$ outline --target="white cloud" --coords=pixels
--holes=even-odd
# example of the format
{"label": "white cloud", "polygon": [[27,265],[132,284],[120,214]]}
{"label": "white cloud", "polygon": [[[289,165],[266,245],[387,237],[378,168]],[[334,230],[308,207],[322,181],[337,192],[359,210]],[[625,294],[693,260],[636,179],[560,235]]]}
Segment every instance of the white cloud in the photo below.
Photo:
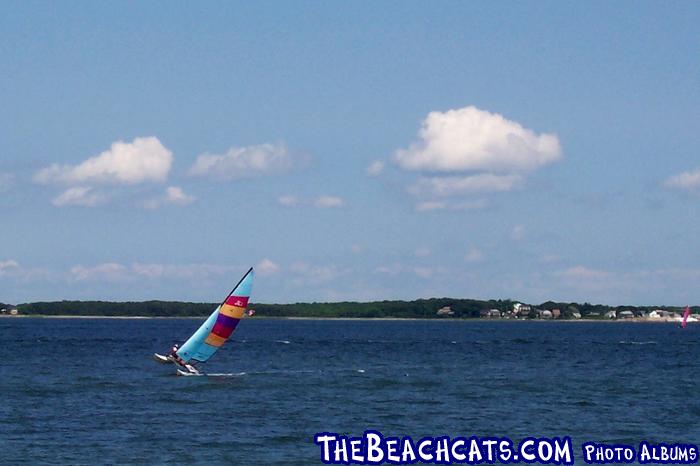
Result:
{"label": "white cloud", "polygon": [[103,195],[93,192],[93,188],[77,186],[68,189],[52,200],[52,204],[57,207],[71,206],[69,205],[88,207],[94,207],[104,202],[106,199]]}
{"label": "white cloud", "polygon": [[474,175],[461,177],[457,176],[439,177],[422,177],[414,185],[409,188],[409,192],[417,196],[444,197],[485,192],[497,192],[510,191],[519,185],[522,181],[522,176],[513,174],[507,175],[499,175],[488,173]]}
{"label": "white cloud", "polygon": [[300,203],[299,199],[295,196],[291,195],[283,195],[285,196],[280,196],[277,200],[278,203],[286,207],[295,207],[299,205]]}
{"label": "white cloud", "polygon": [[292,264],[288,269],[296,276],[295,281],[298,284],[317,284],[332,281],[340,275],[341,271],[334,265],[312,265],[303,261],[299,261]]}
{"label": "white cloud", "polygon": [[185,194],[181,188],[173,186],[167,188],[166,193],[166,199],[168,203],[180,205],[188,205],[195,201],[195,197]]}
{"label": "white cloud", "polygon": [[668,188],[686,190],[691,191],[700,190],[700,169],[693,171],[687,171],[668,178],[664,181],[664,186]]}
{"label": "white cloud", "polygon": [[142,203],[143,207],[147,209],[156,209],[164,205],[169,204],[183,206],[191,204],[196,200],[196,198],[185,193],[180,187],[171,186],[166,189],[164,196],[151,199]]}
{"label": "white cloud", "polygon": [[606,271],[593,269],[582,266],[576,266],[563,270],[560,274],[562,277],[576,281],[606,280],[610,277],[610,273]]}
{"label": "white cloud", "polygon": [[537,134],[514,121],[508,120],[501,115],[481,110],[473,106],[443,112],[435,111],[428,114],[419,133],[419,140],[406,149],[398,150],[393,158],[401,169],[412,170],[446,172],[465,171],[509,171],[532,170],[557,160],[561,157],[561,149],[557,136],[553,134]]}
{"label": "white cloud", "polygon": [[16,260],[8,259],[10,260],[6,260],[0,261],[0,275],[4,275],[19,269],[19,264]]}
{"label": "white cloud", "polygon": [[107,262],[90,267],[81,265],[76,265],[69,270],[72,278],[79,281],[83,280],[100,281],[130,281],[147,279],[156,280],[162,279],[171,280],[189,280],[200,279],[212,276],[222,276],[240,270],[240,268],[210,264],[180,264],[134,263],[129,266],[113,262]]}
{"label": "white cloud", "polygon": [[86,267],[81,265],[75,266],[70,269],[70,272],[74,279],[79,280],[102,280],[113,281],[125,279],[127,276],[128,269],[123,265],[116,263],[104,263],[93,267]]}
{"label": "white cloud", "polygon": [[140,277],[146,277],[152,279],[187,279],[185,280],[199,279],[210,276],[220,276],[236,270],[232,267],[228,267],[212,264],[184,264],[180,265],[166,264],[157,264],[153,263],[149,264],[133,263],[130,268],[130,273],[134,274]]}
{"label": "white cloud", "polygon": [[374,161],[368,166],[366,170],[366,174],[369,176],[375,177],[380,175],[383,172],[384,168],[384,162],[379,160],[375,160],[377,161]]}
{"label": "white cloud", "polygon": [[312,206],[318,208],[337,208],[345,206],[345,201],[341,197],[325,195],[312,199],[301,199],[293,195],[285,195],[277,198],[277,203],[285,207]]}
{"label": "white cloud", "polygon": [[270,260],[266,258],[256,265],[256,269],[262,276],[273,275],[279,272],[280,268],[277,264]]}
{"label": "white cloud", "polygon": [[334,196],[321,196],[315,199],[313,203],[315,207],[322,208],[336,208],[345,206],[345,202],[342,198]]}
{"label": "white cloud", "polygon": [[381,265],[375,268],[374,271],[375,274],[392,275],[396,275],[403,272],[404,268],[401,264],[395,263],[393,264]]}
{"label": "white cloud", "polygon": [[423,201],[415,204],[415,210],[419,212],[440,211],[466,211],[483,209],[488,206],[488,201],[484,199],[477,199],[479,200],[467,201]]}
{"label": "white cloud", "polygon": [[156,137],[142,137],[134,139],[131,143],[119,141],[113,143],[109,150],[88,159],[76,166],[54,164],[39,171],[34,178],[36,182],[44,184],[64,184],[69,186],[103,184],[134,184],[146,182],[158,182],[163,181],[167,178],[173,159],[172,153],[162,145]]}
{"label": "white cloud", "polygon": [[232,147],[224,154],[200,154],[188,172],[193,176],[205,176],[225,180],[239,179],[285,172],[291,169],[293,165],[291,154],[284,145],[268,143],[264,144],[244,147]]}
{"label": "white cloud", "polygon": [[[560,159],[562,151],[557,136],[553,134],[538,134],[514,121],[508,120],[500,115],[469,106],[444,112],[434,111],[429,113],[423,122],[417,140],[406,149],[397,150],[392,158],[400,170],[424,173],[406,189],[416,198],[415,210],[419,212],[472,210],[485,207],[487,201],[483,199],[473,199],[474,195],[510,192],[523,186],[529,173],[543,166]],[[462,199],[445,200],[450,197]]]}

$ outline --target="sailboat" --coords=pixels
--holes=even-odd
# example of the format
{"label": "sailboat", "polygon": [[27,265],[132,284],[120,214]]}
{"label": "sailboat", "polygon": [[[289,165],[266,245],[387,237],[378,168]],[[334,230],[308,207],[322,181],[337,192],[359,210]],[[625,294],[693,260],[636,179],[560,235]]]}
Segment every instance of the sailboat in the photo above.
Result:
{"label": "sailboat", "polygon": [[165,356],[154,352],[154,359],[161,363],[175,363],[178,367],[177,375],[204,375],[194,366],[198,363],[205,363],[218,351],[233,333],[240,321],[245,315],[252,288],[253,274],[252,266],[223,301],[183,345],[169,355]]}
{"label": "sailboat", "polygon": [[684,311],[684,312],[681,325],[682,328],[685,328],[687,324],[688,319],[690,315],[690,310],[689,306],[687,306]]}

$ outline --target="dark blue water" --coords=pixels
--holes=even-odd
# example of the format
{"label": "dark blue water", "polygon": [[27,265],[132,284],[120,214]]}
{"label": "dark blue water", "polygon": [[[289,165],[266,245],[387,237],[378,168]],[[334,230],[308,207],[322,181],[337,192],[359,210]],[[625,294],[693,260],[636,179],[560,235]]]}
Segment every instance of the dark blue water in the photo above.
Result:
{"label": "dark blue water", "polygon": [[[358,437],[369,427],[394,436],[508,436],[516,441],[528,436],[571,436],[576,446],[585,441],[637,444],[641,441],[700,444],[700,325],[690,325],[684,332],[671,324],[413,321],[332,321],[247,319],[206,368],[209,372],[246,373],[231,377],[175,377],[172,366],[157,365],[150,357],[153,352],[165,352],[175,340],[187,338],[201,320],[181,319],[145,320],[4,318],[0,320],[0,464],[42,463],[85,464],[319,464],[321,450],[312,442],[315,432],[330,431]],[[577,464],[583,464],[578,445],[574,452]]]}

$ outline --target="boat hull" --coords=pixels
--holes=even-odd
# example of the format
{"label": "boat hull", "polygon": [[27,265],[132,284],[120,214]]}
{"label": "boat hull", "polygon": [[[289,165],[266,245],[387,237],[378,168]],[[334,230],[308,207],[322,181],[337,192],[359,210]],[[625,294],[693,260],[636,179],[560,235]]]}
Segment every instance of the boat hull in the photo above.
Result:
{"label": "boat hull", "polygon": [[167,356],[166,356],[156,353],[153,354],[153,359],[157,362],[164,364],[174,363],[173,362],[173,360]]}

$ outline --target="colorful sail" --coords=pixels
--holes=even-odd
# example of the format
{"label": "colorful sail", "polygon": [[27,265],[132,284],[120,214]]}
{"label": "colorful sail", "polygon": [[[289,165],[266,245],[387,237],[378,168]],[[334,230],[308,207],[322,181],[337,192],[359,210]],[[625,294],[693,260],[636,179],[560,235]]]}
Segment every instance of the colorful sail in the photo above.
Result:
{"label": "colorful sail", "polygon": [[178,350],[177,354],[183,361],[188,362],[192,361],[205,362],[227,341],[244,315],[252,289],[253,270],[251,267],[232,291],[199,328]]}
{"label": "colorful sail", "polygon": [[684,311],[683,318],[681,325],[682,329],[686,327],[688,318],[690,314],[690,310],[689,306],[687,306]]}

